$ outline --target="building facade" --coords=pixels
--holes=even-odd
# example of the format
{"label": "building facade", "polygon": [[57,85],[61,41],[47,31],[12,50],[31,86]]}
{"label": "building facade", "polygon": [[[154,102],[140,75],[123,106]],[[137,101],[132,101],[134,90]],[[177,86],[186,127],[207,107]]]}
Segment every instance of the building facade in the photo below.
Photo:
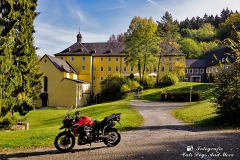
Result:
{"label": "building facade", "polygon": [[[77,106],[82,106],[87,104],[89,97],[97,95],[101,89],[100,82],[108,75],[115,73],[123,74],[125,76],[129,76],[131,73],[137,76],[138,72],[137,67],[129,66],[126,65],[127,55],[123,52],[125,48],[124,44],[121,42],[115,42],[107,43],[109,42],[95,43],[82,43],[82,36],[79,32],[77,35],[77,42],[58,53],[54,54],[55,57],[44,55],[40,61],[40,65],[45,76],[48,80],[48,87],[47,92],[44,88],[37,105],[43,105],[52,106],[69,106],[73,104]],[[154,76],[158,74],[162,77],[164,73],[171,72],[172,63],[179,62],[185,63],[185,54],[181,53],[170,44],[165,44],[163,47],[162,52],[158,55],[160,59],[159,72],[157,74],[157,66],[147,66],[146,69],[145,76],[149,75]],[[85,85],[85,90],[80,92],[78,88],[84,88]],[[43,78],[43,87],[45,82]],[[48,101],[47,105],[45,101]]]}

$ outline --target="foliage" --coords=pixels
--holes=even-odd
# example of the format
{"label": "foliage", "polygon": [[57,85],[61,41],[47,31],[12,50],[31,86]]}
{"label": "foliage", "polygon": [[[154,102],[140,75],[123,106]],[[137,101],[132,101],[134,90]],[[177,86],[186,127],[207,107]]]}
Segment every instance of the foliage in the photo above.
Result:
{"label": "foliage", "polygon": [[144,76],[143,80],[143,84],[144,88],[153,88],[156,82],[156,78],[152,76]]}
{"label": "foliage", "polygon": [[140,82],[143,82],[143,76],[145,72],[146,67],[149,66],[154,65],[156,62],[156,54],[159,53],[159,48],[160,38],[155,34],[157,27],[156,23],[153,22],[152,18],[146,19],[148,18],[142,18],[137,16],[133,18],[126,33],[126,39],[124,43],[126,47],[125,51],[128,55],[128,57],[126,63],[128,65],[137,67],[140,79]]}
{"label": "foliage", "polygon": [[219,25],[218,36],[220,39],[221,40],[225,40],[223,39],[229,38],[236,42],[238,41],[238,37],[237,32],[240,31],[240,13],[235,13],[237,14],[232,14],[231,16],[227,18],[225,22],[224,22]]}
{"label": "foliage", "polygon": [[180,50],[188,56],[185,58],[197,58],[201,56],[201,49],[197,43],[197,42],[190,38],[186,38],[180,41]]}
{"label": "foliage", "polygon": [[108,75],[102,82],[101,80],[101,94],[100,92],[101,99],[102,101],[106,101],[113,100],[122,99],[128,92],[137,90],[137,89],[140,85],[136,82],[132,80],[129,78],[127,78],[120,74],[110,74],[112,75]]}
{"label": "foliage", "polygon": [[179,82],[178,76],[174,74],[166,73],[168,74],[165,74],[162,78],[162,83],[168,86],[174,85]]}
{"label": "foliage", "polygon": [[224,64],[221,68],[220,73],[215,75],[216,77],[216,81],[214,89],[214,97],[213,102],[215,103],[216,113],[218,114],[221,119],[228,121],[233,121],[240,120],[240,77],[240,59],[238,58],[236,62],[232,64],[228,64],[228,69],[224,69]]}
{"label": "foliage", "polygon": [[186,63],[181,61],[177,61],[172,64],[172,69],[171,73],[177,76],[178,77],[186,76],[185,75]]}
{"label": "foliage", "polygon": [[0,26],[4,26],[0,33],[1,38],[0,43],[0,60],[1,66],[0,71],[1,75],[0,80],[1,78],[1,108],[0,117],[4,117],[5,115],[14,111],[18,111],[20,114],[25,115],[35,107],[31,104],[36,98],[39,93],[41,87],[41,83],[40,79],[42,74],[40,73],[40,69],[37,65],[38,61],[36,54],[36,48],[34,45],[34,39],[33,34],[35,31],[33,26],[34,20],[38,13],[35,12],[37,4],[37,0],[31,1],[33,0],[18,1],[17,4],[15,0],[2,0],[0,7],[1,13],[0,22]]}

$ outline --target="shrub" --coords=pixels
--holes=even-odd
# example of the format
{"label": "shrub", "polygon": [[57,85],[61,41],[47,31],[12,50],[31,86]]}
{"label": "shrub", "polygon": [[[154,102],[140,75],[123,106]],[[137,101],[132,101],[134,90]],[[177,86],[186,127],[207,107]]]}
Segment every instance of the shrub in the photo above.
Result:
{"label": "shrub", "polygon": [[138,90],[136,89],[140,86],[138,82],[134,81],[127,77],[127,78],[120,74],[110,74],[112,75],[108,75],[101,83],[101,91],[100,95],[101,97],[101,101],[105,101],[121,99],[121,98],[125,97],[125,96],[128,92]]}
{"label": "shrub", "polygon": [[[185,102],[189,102],[190,100],[190,93],[188,92],[167,92],[169,93],[163,92],[165,93],[161,93],[161,100],[164,101],[168,100],[169,101]],[[202,95],[201,92],[193,92],[191,96],[191,101],[200,101],[202,99]]]}
{"label": "shrub", "polygon": [[155,77],[145,76],[144,75],[143,82],[143,86],[146,88],[153,88],[156,82],[156,78]]}
{"label": "shrub", "polygon": [[162,78],[162,83],[165,85],[169,86],[174,85],[179,82],[179,80],[177,76],[178,75],[172,74],[165,74]]}
{"label": "shrub", "polygon": [[13,125],[17,123],[16,117],[15,119],[11,113],[8,113],[6,116],[2,117],[1,116],[0,122],[0,126],[6,129],[8,129]]}

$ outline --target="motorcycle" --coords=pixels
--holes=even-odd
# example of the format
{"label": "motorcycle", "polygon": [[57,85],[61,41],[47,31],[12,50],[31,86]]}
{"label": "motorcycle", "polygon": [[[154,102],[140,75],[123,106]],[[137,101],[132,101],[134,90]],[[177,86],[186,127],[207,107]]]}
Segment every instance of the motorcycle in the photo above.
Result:
{"label": "motorcycle", "polygon": [[76,111],[74,116],[72,118],[69,113],[71,109],[72,108],[70,108],[63,120],[63,126],[59,128],[61,129],[65,129],[65,131],[59,133],[56,137],[54,141],[54,144],[57,150],[61,152],[67,152],[71,150],[74,146],[77,138],[78,144],[79,145],[81,145],[90,144],[90,148],[91,150],[91,143],[93,142],[97,143],[102,142],[109,147],[111,147],[115,146],[119,143],[121,139],[121,135],[117,129],[113,128],[116,124],[115,121],[119,123],[121,126],[120,119],[121,113],[113,114],[106,117],[101,121],[95,120],[93,121],[90,117],[86,116],[79,116],[80,112],[81,111]]}

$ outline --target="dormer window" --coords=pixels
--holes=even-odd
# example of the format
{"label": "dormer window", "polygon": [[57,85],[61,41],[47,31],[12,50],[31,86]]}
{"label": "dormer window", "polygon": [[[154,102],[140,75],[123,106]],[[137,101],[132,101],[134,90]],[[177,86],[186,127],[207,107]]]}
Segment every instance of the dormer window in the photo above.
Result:
{"label": "dormer window", "polygon": [[71,57],[71,60],[74,61],[74,57]]}
{"label": "dormer window", "polygon": [[63,57],[60,57],[61,60],[63,60]]}

